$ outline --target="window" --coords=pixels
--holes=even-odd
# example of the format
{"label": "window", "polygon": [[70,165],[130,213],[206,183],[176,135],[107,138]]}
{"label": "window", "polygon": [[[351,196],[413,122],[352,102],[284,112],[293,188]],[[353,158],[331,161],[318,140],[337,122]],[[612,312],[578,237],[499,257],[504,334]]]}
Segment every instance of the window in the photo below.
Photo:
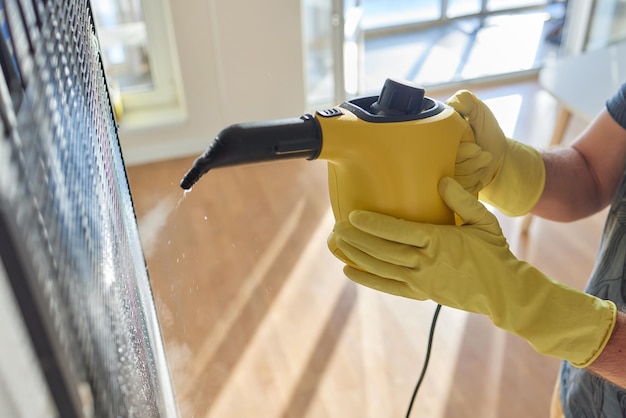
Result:
{"label": "window", "polygon": [[555,54],[559,43],[550,41],[548,34],[562,23],[566,0],[304,0],[304,11],[308,106],[312,108],[340,102],[350,96],[378,94],[386,78],[393,77],[410,80],[429,87],[449,85],[536,71],[542,64],[544,58]]}
{"label": "window", "polygon": [[118,116],[121,127],[131,129],[178,121],[184,117],[184,111],[175,51],[168,16],[169,6],[167,0],[92,0],[92,7],[108,82],[112,91],[113,102],[118,96],[123,110]]}

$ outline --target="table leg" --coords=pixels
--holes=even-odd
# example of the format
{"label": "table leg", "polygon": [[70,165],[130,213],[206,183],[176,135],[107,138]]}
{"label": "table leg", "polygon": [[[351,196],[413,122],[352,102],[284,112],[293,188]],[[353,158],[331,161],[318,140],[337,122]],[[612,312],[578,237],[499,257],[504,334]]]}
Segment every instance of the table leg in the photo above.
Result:
{"label": "table leg", "polygon": [[560,145],[563,139],[566,130],[568,125],[571,118],[571,112],[567,109],[561,106],[558,114],[556,120],[555,125],[552,136],[550,141],[549,146],[552,147]]}

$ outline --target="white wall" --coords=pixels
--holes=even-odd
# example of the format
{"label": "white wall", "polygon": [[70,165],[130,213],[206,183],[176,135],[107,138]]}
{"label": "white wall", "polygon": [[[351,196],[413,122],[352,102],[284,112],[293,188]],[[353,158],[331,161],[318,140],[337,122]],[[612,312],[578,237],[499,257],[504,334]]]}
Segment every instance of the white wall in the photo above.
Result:
{"label": "white wall", "polygon": [[299,116],[305,110],[305,91],[300,2],[292,0],[169,0],[175,45],[180,64],[187,116],[183,123],[136,130],[120,129],[120,138],[126,163],[133,164],[200,153],[221,129],[230,124],[237,122]]}

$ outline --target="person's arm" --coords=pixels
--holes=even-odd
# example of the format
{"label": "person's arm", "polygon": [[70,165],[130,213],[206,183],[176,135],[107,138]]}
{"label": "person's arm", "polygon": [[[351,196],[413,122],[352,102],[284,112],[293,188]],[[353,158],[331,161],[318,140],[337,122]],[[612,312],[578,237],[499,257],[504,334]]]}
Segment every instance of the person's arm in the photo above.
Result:
{"label": "person's arm", "polygon": [[531,213],[549,219],[559,221],[571,221],[588,216],[606,207],[611,201],[624,173],[626,154],[626,131],[604,110],[576,140],[571,146],[543,152],[542,155],[546,170],[544,191]]}
{"label": "person's arm", "polygon": [[624,162],[626,155],[626,83],[621,91],[607,102],[607,106],[572,145],[542,152],[524,143],[506,137],[490,109],[472,93],[466,90],[457,91],[447,102],[468,120],[474,132],[476,144],[460,143],[455,164],[455,179],[469,192],[479,191],[479,198],[509,216],[521,216],[530,212],[538,216],[557,221],[571,221],[587,216],[600,210],[609,204],[624,173]]}
{"label": "person's arm", "polygon": [[626,353],[626,313],[622,312],[618,312],[617,320],[612,334],[605,348],[599,356],[587,369],[592,372],[613,383],[621,387],[626,389]]}
{"label": "person's arm", "polygon": [[568,361],[576,367],[588,369],[621,383],[626,375],[620,346],[625,329],[623,321],[615,332],[617,308],[614,303],[580,291],[553,280],[526,262],[516,258],[511,252],[496,217],[458,182],[446,177],[439,182],[439,192],[446,205],[464,221],[461,225],[440,225],[412,222],[381,214],[365,211],[351,211],[348,221],[337,222],[333,230],[338,248],[352,263],[344,268],[345,274],[355,282],[386,293],[421,300],[429,299],[443,305],[488,316],[495,325],[527,340],[537,352]]}

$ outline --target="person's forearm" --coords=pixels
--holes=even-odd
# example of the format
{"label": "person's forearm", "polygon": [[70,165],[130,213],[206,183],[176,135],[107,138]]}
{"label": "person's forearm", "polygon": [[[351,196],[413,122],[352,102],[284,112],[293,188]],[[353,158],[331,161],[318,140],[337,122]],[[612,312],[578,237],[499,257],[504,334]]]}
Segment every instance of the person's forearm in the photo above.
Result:
{"label": "person's forearm", "polygon": [[577,139],[571,146],[542,152],[546,173],[546,178],[544,190],[540,199],[532,211],[533,214],[553,220],[562,221],[571,221],[588,216],[606,207],[613,197],[624,172],[624,161],[626,157],[626,130],[616,123],[605,109]]}
{"label": "person's forearm", "polygon": [[548,219],[558,221],[573,221],[590,215],[605,207],[607,203],[601,200],[595,177],[590,170],[584,157],[576,148],[569,147],[542,152],[546,173],[546,179],[543,194],[531,212],[533,214]]}
{"label": "person's forearm", "polygon": [[617,321],[610,339],[605,348],[600,355],[587,369],[592,372],[613,383],[616,385],[626,389],[626,313],[622,312],[618,312]]}

